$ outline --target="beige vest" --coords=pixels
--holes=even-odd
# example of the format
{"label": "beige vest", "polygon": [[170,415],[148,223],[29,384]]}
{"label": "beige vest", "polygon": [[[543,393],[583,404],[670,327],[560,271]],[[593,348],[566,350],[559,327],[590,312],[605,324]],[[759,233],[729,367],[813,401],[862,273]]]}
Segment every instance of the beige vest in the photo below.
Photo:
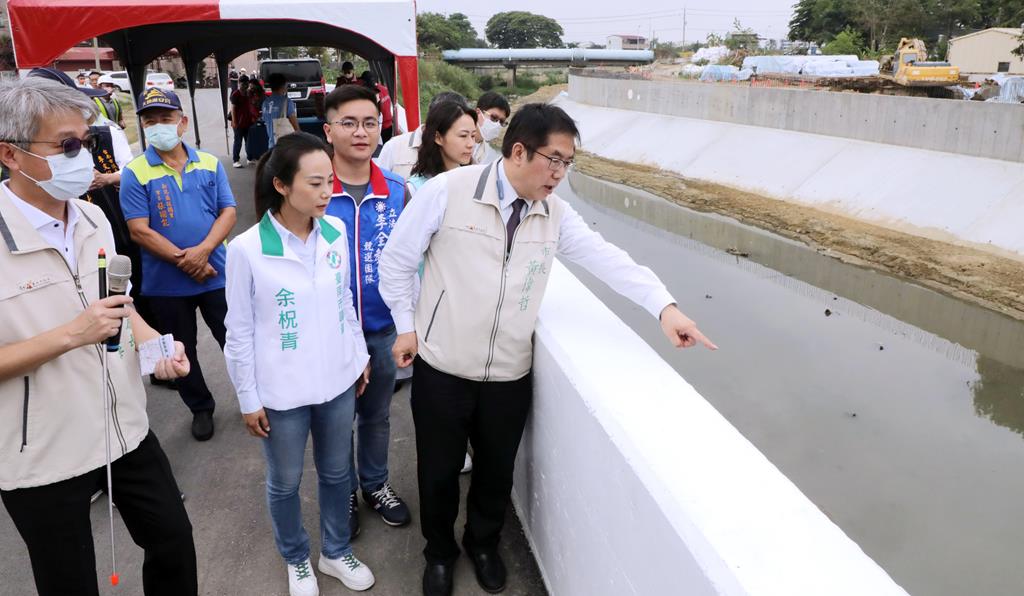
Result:
{"label": "beige vest", "polygon": [[391,168],[389,170],[405,179],[409,178],[412,170],[417,162],[421,138],[421,129],[398,136],[388,141],[390,143],[394,143]]}
{"label": "beige vest", "polygon": [[533,202],[514,234],[512,249],[506,261],[506,227],[500,215],[496,168],[501,167],[500,161],[493,164],[462,167],[444,174],[448,190],[445,215],[425,254],[424,273],[415,321],[420,356],[434,368],[467,379],[483,381],[507,381],[521,378],[530,371],[532,363],[532,338],[539,308],[547,283],[558,243],[561,220],[565,211],[565,203],[554,194],[542,201]]}
{"label": "beige vest", "polygon": [[[0,490],[46,485],[73,477],[105,465],[104,410],[101,389],[101,346],[89,345],[72,350],[26,374],[0,382]],[[108,222],[99,208],[83,201],[74,200],[82,215],[75,229],[74,243],[79,272],[72,272],[58,250],[46,243],[4,192],[0,192],[0,346],[26,340],[72,320],[98,297],[97,252],[102,247],[108,256],[114,254]],[[145,397],[134,338],[127,324],[122,336],[122,351],[109,354],[109,384],[113,399],[110,429],[112,457],[116,459],[136,448],[149,431]]]}

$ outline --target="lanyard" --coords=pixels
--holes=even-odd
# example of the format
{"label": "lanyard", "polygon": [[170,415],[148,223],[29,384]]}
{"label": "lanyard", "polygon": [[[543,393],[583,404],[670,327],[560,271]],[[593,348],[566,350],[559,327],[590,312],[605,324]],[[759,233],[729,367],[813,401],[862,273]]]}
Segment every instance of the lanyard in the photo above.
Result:
{"label": "lanyard", "polygon": [[[503,159],[498,159],[493,166],[500,169],[496,173],[496,180],[499,199],[499,212],[502,208],[505,201],[505,195],[504,186],[502,182],[502,171],[500,170]],[[529,209],[529,204],[524,208]]]}
{"label": "lanyard", "polygon": [[496,173],[496,177],[497,189],[499,197],[499,209],[505,201],[505,196],[504,187],[502,183],[502,177],[500,167],[501,169],[502,159],[500,159],[495,162]]}

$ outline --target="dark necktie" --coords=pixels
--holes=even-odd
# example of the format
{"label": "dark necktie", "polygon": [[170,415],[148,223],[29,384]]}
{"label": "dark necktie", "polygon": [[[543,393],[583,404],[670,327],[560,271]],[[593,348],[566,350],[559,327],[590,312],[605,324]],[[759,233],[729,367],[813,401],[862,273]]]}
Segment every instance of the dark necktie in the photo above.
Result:
{"label": "dark necktie", "polygon": [[512,212],[506,224],[506,241],[507,239],[506,253],[510,253],[514,234],[521,220],[521,212],[526,203],[524,199],[518,197],[512,204]]}

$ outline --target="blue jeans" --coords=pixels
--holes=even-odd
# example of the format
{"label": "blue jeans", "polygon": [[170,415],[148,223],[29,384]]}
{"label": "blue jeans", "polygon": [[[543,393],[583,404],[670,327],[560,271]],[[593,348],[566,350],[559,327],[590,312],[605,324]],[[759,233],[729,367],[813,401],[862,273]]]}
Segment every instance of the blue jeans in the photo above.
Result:
{"label": "blue jeans", "polygon": [[388,455],[390,431],[390,407],[394,388],[396,368],[391,351],[396,339],[396,330],[392,327],[381,332],[365,333],[365,340],[370,358],[371,371],[370,382],[363,395],[356,400],[355,412],[356,416],[355,426],[357,431],[353,441],[353,467],[358,461],[358,475],[353,478],[352,492],[361,487],[364,491],[372,492],[380,488],[388,479]]}
{"label": "blue jeans", "polygon": [[351,438],[355,393],[354,386],[327,403],[284,410],[265,409],[270,428],[269,438],[262,440],[267,467],[267,500],[278,550],[288,564],[298,564],[310,556],[309,536],[303,528],[299,489],[303,469],[307,437],[313,435],[313,456],[318,478],[318,500],[320,508],[321,553],[332,560],[351,553],[348,500],[351,483]]}

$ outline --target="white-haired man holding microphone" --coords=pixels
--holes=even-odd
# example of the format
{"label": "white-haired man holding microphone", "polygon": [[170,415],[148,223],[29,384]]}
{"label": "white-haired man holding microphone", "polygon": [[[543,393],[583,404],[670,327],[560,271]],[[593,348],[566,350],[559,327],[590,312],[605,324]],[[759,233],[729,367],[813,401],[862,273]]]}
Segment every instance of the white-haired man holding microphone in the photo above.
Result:
{"label": "white-haired man holding microphone", "polygon": [[[114,500],[135,542],[147,551],[141,577],[144,594],[197,594],[195,550],[190,523],[166,457],[149,428],[137,346],[160,336],[131,307],[127,295],[99,299],[98,251],[116,254],[110,226],[99,208],[76,198],[87,191],[94,175],[87,127],[95,115],[95,105],[78,91],[38,77],[0,85],[0,161],[11,177],[0,186],[0,498],[27,546],[38,593],[43,596],[62,594],[96,595],[98,590],[89,508],[91,494],[106,486],[105,427],[109,427]],[[165,380],[182,376],[190,369],[182,344],[176,342],[174,355],[158,362],[154,373]],[[108,355],[109,414],[105,411],[101,386],[103,342],[121,330],[124,319],[128,320],[120,339],[121,349]]]}

